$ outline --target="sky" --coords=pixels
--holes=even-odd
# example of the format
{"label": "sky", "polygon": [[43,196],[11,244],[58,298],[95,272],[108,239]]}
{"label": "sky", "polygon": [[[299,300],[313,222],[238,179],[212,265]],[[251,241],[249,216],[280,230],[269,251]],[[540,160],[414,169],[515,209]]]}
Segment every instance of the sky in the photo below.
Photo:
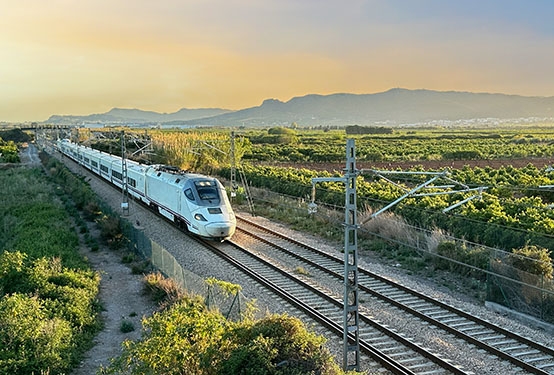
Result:
{"label": "sky", "polygon": [[302,95],[342,93],[370,94],[397,88],[501,93],[531,96],[554,96],[554,1],[547,0],[79,0],[0,0],[0,122],[45,121],[51,115],[83,115],[106,112],[113,108],[132,108],[169,113],[184,108],[222,108],[234,110],[257,106],[270,97],[284,102]]}

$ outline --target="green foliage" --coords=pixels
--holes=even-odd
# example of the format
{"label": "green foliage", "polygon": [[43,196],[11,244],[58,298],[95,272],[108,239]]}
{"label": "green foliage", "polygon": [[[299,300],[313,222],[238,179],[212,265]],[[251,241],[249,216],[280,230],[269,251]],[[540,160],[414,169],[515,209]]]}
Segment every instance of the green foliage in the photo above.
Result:
{"label": "green foliage", "polygon": [[154,273],[150,273],[144,276],[144,281],[146,290],[150,293],[153,300],[157,302],[173,303],[178,300],[183,296],[184,292],[174,279],[164,277],[159,271]]}
{"label": "green foliage", "polygon": [[78,210],[82,210],[86,207],[87,215],[98,214],[96,196],[88,184],[84,181],[84,177],[79,177],[72,173],[60,162],[53,158],[49,158],[46,167],[53,181],[59,184],[62,190],[70,196],[73,203]]}
{"label": "green foliage", "polygon": [[551,250],[537,246],[528,245],[521,248],[513,249],[512,253],[510,257],[510,262],[513,267],[526,272],[544,277],[550,280],[553,278],[553,267],[551,255]]}
{"label": "green foliage", "polygon": [[[374,134],[354,134],[350,131],[367,131],[366,127],[346,127],[338,131],[329,132],[297,129],[293,145],[306,157],[298,160],[309,162],[343,162],[345,157],[344,147],[345,139],[345,132],[356,140],[357,159],[361,162],[384,161],[396,162],[400,161],[455,160],[467,160],[482,159],[489,160],[528,157],[554,157],[554,150],[551,146],[554,136],[547,128],[497,129],[492,132],[486,129],[455,128],[451,129],[433,128],[421,129],[416,132],[399,129],[392,132],[386,127],[368,128]],[[251,130],[244,135],[253,143],[251,149],[244,155],[247,160],[285,162],[293,161],[284,150],[290,146],[290,142],[279,142],[278,134],[271,134],[265,130]],[[280,131],[285,128],[270,128],[272,133]],[[522,131],[533,133],[521,135]]]}
{"label": "green foliage", "polygon": [[288,128],[280,127],[275,127],[268,129],[267,133],[271,135],[295,135],[296,133],[296,131],[292,129]]}
{"label": "green foliage", "polygon": [[[153,141],[153,145],[156,155],[156,159],[152,162],[167,164],[176,166],[184,170],[203,171],[207,172],[214,168],[218,168],[231,165],[231,148],[230,135],[226,132],[183,130],[179,131],[171,130],[154,130],[149,133]],[[243,137],[236,137],[234,142],[235,146],[234,154],[235,158],[235,164],[238,164],[246,150],[250,148],[250,141]]]}
{"label": "green foliage", "polygon": [[73,332],[69,322],[57,316],[52,316],[50,311],[44,308],[44,304],[37,297],[16,293],[0,298],[0,342],[2,349],[0,353],[0,373],[7,374],[37,374],[41,373],[58,374],[62,373],[68,368],[71,361],[71,351],[73,343]]}
{"label": "green foliage", "polygon": [[52,375],[67,373],[76,363],[80,354],[90,345],[90,337],[98,328],[97,316],[98,308],[96,300],[100,276],[89,269],[87,263],[77,252],[78,238],[64,209],[60,204],[55,189],[48,183],[39,169],[13,169],[0,172],[0,373],[25,374],[47,373]]}
{"label": "green foliage", "polygon": [[[545,194],[536,196],[537,189],[516,189],[512,188],[497,195],[498,187],[487,190],[482,199],[475,199],[466,203],[455,211],[455,215],[444,215],[441,210],[470,196],[466,193],[406,199],[391,210],[402,216],[410,223],[429,228],[441,228],[456,236],[486,245],[507,248],[522,246],[529,241],[547,248],[554,247],[554,211],[547,207],[551,202]],[[332,177],[330,173],[305,169],[247,165],[243,168],[248,180],[255,187],[265,188],[285,195],[304,198],[311,196],[311,179],[315,177]],[[523,182],[530,183],[554,184],[554,180],[544,176],[543,172],[532,166],[521,168],[503,167],[499,169],[485,168],[466,168],[452,172],[452,178],[463,183],[472,183],[485,186],[504,183],[509,186]],[[388,182],[359,176],[357,180],[358,202],[361,209],[365,206],[379,208],[401,196],[405,191]],[[317,183],[316,199],[327,204],[340,206],[344,205],[344,185],[340,183]],[[404,185],[406,189],[419,181],[398,181],[399,185]],[[220,173],[223,177],[230,177],[230,171],[224,168]]]}
{"label": "green foliage", "polygon": [[0,138],[8,142],[11,141],[18,144],[32,141],[32,136],[25,132],[20,129],[8,129],[10,130],[6,130],[0,131]]}
{"label": "green foliage", "polygon": [[110,366],[102,370],[102,374],[195,374],[199,375],[232,374],[310,374],[317,373],[327,375],[342,374],[326,349],[322,347],[325,339],[307,331],[298,319],[285,316],[271,315],[259,321],[230,322],[219,313],[208,309],[197,297],[182,299],[167,309],[143,321],[144,328],[142,340],[136,341],[126,341],[123,345],[123,353],[112,361]]}
{"label": "green foliage", "polygon": [[395,131],[391,128],[385,127],[362,126],[357,125],[354,125],[350,126],[346,126],[345,130],[346,134],[352,135],[356,134],[360,135],[361,134],[391,134]]}
{"label": "green foliage", "polygon": [[0,136],[0,162],[13,163],[17,163],[20,161],[18,152],[18,148],[16,144],[12,141],[4,141]]}
{"label": "green foliage", "polygon": [[442,158],[446,160],[469,160],[482,159],[483,157],[482,153],[478,150],[458,150],[456,151],[449,151],[445,152],[442,154]]}
{"label": "green foliage", "polygon": [[127,333],[131,332],[135,330],[134,324],[130,321],[125,319],[123,319],[120,324],[120,331],[123,333]]}
{"label": "green foliage", "polygon": [[45,181],[44,177],[38,169],[20,169],[0,171],[0,234],[0,250],[18,250],[32,258],[56,256],[63,259],[64,265],[72,267],[85,267],[84,260],[74,251],[78,244],[78,236],[72,228],[66,212],[57,202],[52,186]]}
{"label": "green foliage", "polygon": [[117,249],[122,247],[125,242],[125,239],[122,232],[121,222],[120,218],[110,215],[104,215],[96,221],[100,229],[100,238],[107,243],[111,249]]}
{"label": "green foliage", "polygon": [[209,286],[218,286],[227,296],[231,295],[235,295],[241,291],[242,287],[239,285],[228,282],[211,277],[205,280],[206,284]]}
{"label": "green foliage", "polygon": [[311,374],[315,373],[324,374],[337,374],[341,373],[328,352],[321,349],[325,341],[324,338],[308,331],[300,320],[286,315],[270,315],[260,321],[241,325],[230,332],[229,339],[233,341],[233,348],[221,364],[219,374]]}
{"label": "green foliage", "polygon": [[32,261],[24,254],[19,252],[3,252],[0,256],[0,341],[4,350],[0,351],[0,373],[29,374],[38,373],[42,370],[48,370],[50,374],[61,374],[74,365],[76,353],[75,349],[84,344],[84,340],[96,329],[96,318],[97,310],[96,299],[99,283],[99,275],[91,271],[69,269],[62,266],[59,259],[40,258]]}
{"label": "green foliage", "polygon": [[[435,266],[440,269],[445,269],[459,274],[472,276],[479,280],[485,281],[486,277],[485,273],[476,272],[477,270],[487,270],[489,266],[490,256],[491,256],[489,248],[479,247],[470,247],[451,241],[442,241],[437,247],[437,254],[447,259],[440,258],[434,259]],[[476,267],[476,271],[468,266]]]}

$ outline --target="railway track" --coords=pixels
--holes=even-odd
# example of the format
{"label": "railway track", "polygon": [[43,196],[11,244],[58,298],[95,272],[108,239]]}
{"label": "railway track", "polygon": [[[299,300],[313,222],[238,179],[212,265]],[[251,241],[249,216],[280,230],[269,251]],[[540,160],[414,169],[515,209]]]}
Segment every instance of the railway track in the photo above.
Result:
{"label": "railway track", "polygon": [[[313,320],[342,339],[343,331],[342,323],[343,315],[343,304],[340,298],[295,276],[289,271],[261,257],[232,241],[217,243],[203,241],[204,245],[214,251],[232,265],[246,274]],[[421,345],[402,336],[364,314],[360,314],[360,350],[362,354],[373,359],[394,374],[426,375],[431,374],[468,374],[459,367],[421,347]]]}
{"label": "railway track", "polygon": [[[482,319],[389,280],[365,269],[359,268],[359,281],[360,299],[368,300],[375,298],[394,306],[404,312],[420,319],[462,339],[532,374],[550,375],[554,374],[554,349],[528,339]],[[343,259],[339,258],[295,240],[245,219],[238,217],[239,223],[239,232],[264,243],[272,248],[293,258],[307,268],[324,272],[342,283],[343,277]]]}

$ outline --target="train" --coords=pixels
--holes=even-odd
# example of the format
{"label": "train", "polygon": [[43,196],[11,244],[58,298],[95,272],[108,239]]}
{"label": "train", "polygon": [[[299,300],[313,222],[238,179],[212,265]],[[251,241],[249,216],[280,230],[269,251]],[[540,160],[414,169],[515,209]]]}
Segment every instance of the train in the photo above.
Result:
{"label": "train", "polygon": [[[231,239],[236,229],[236,218],[223,185],[215,178],[200,174],[183,171],[176,167],[157,164],[153,165],[147,165],[126,159],[127,190],[130,195],[173,222],[179,227],[188,232],[203,238],[221,241]],[[56,142],[58,151],[107,181],[120,188],[124,188],[124,174],[122,158],[108,153],[74,143],[67,139],[61,139]]]}

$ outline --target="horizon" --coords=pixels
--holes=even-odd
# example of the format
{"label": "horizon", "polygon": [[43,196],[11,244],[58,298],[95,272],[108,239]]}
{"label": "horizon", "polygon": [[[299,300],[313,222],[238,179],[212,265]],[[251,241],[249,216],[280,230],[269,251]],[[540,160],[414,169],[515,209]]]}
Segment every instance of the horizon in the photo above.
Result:
{"label": "horizon", "polygon": [[548,97],[554,96],[554,26],[548,18],[554,13],[554,3],[543,0],[469,0],[462,3],[422,0],[416,4],[402,0],[353,0],[347,4],[333,0],[299,2],[292,0],[236,0],[229,2],[218,0],[163,0],[155,3],[140,0],[131,4],[122,0],[84,0],[80,2],[27,0],[24,4],[2,0],[4,33],[0,36],[0,49],[3,63],[0,67],[0,122],[44,121],[52,115],[80,115],[106,112],[113,108],[138,109],[160,113],[173,113],[181,109],[221,108],[235,111],[258,106],[268,98],[284,102],[307,95],[374,94],[395,88]]}
{"label": "horizon", "polygon": [[344,95],[372,95],[385,93],[394,90],[419,91],[431,91],[441,93],[465,93],[476,94],[499,95],[516,96],[534,98],[549,98],[554,96],[529,96],[514,94],[495,93],[485,92],[456,91],[454,90],[431,90],[422,88],[418,89],[408,89],[399,87],[395,87],[387,90],[373,93],[361,93],[357,94],[353,93],[341,92],[325,94],[310,93],[298,96],[294,96],[289,99],[284,101],[274,98],[264,98],[260,104],[255,106],[235,109],[221,108],[210,108],[206,107],[190,108],[182,107],[170,112],[159,112],[152,110],[133,107],[112,107],[107,111],[100,113],[74,114],[69,115],[65,114],[53,114],[48,117],[57,116],[69,116],[82,117],[92,115],[99,115],[106,114],[114,110],[136,110],[146,112],[161,114],[173,114],[178,112],[181,110],[193,110],[216,109],[226,110],[233,112],[260,106],[266,101],[272,100],[276,100],[282,103],[286,103],[296,98],[300,98],[308,96],[321,96]]}

